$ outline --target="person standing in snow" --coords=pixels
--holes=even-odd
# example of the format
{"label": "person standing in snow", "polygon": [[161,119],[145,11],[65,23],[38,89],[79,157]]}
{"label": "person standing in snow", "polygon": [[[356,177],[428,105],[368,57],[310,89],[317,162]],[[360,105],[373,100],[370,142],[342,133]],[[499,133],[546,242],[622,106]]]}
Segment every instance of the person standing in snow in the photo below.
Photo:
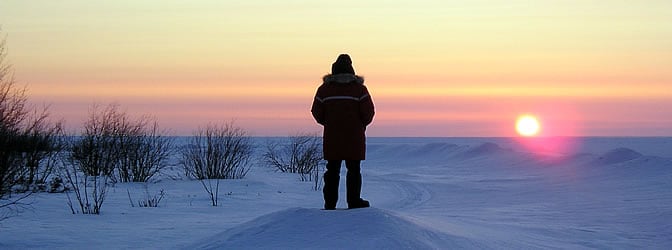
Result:
{"label": "person standing in snow", "polygon": [[370,203],[360,197],[362,182],[360,167],[361,160],[365,159],[366,148],[365,143],[365,129],[372,122],[374,115],[374,104],[362,77],[355,74],[350,56],[342,53],[332,65],[332,73],[323,77],[323,83],[318,89],[312,104],[311,112],[315,120],[324,127],[323,136],[323,155],[327,163],[324,175],[324,185],[323,192],[325,204],[323,209],[330,210],[335,209],[337,204],[341,164],[344,160],[347,169],[346,186],[348,209],[370,207]]}

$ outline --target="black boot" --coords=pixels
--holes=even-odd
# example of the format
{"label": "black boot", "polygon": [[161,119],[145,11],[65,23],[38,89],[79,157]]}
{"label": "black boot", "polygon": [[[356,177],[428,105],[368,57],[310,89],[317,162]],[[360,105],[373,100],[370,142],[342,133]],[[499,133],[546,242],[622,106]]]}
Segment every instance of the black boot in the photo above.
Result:
{"label": "black boot", "polygon": [[324,174],[324,180],[323,195],[325,203],[323,208],[326,210],[335,210],[338,199],[338,193],[340,177],[340,173],[341,161],[329,160],[326,166],[326,170]]}
{"label": "black boot", "polygon": [[348,204],[348,208],[352,209],[355,208],[362,208],[369,207],[370,203],[360,197],[361,193],[362,181],[360,166],[360,161],[346,161],[347,174],[346,178],[347,198]]}
{"label": "black boot", "polygon": [[348,208],[350,209],[363,208],[370,207],[370,205],[369,201],[365,200],[360,198],[358,201],[352,201],[348,203]]}

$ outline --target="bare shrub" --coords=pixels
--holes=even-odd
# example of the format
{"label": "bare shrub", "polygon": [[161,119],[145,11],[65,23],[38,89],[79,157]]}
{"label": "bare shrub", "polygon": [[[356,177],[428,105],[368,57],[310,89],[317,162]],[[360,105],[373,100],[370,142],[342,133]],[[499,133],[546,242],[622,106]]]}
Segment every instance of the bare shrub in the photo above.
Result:
{"label": "bare shrub", "polygon": [[124,112],[119,111],[118,105],[111,104],[102,109],[95,104],[88,119],[85,123],[83,135],[74,144],[72,148],[72,157],[88,175],[95,175],[101,173],[108,176],[115,182],[145,182],[157,174],[166,166],[166,162],[172,151],[173,139],[162,135],[156,120],[146,116],[133,120]]}
{"label": "bare shrub", "polygon": [[47,189],[46,185],[49,177],[53,177],[52,175],[60,153],[65,147],[64,135],[61,122],[53,123],[48,121],[48,113],[46,108],[39,112],[35,112],[33,117],[28,120],[28,125],[20,136],[20,140],[22,145],[19,165],[23,167],[19,176],[24,185],[26,190],[43,191]]}
{"label": "bare shrub", "polygon": [[[28,114],[26,107],[27,98],[25,92],[25,88],[16,88],[10,65],[6,63],[5,59],[6,55],[5,39],[0,40],[0,199],[3,199],[7,195],[11,194],[11,187],[17,183],[23,169],[21,165],[21,153],[23,145],[22,135],[24,130],[24,124]],[[11,203],[8,201],[1,201],[5,204]]]}
{"label": "bare shrub", "polygon": [[200,180],[204,188],[209,195],[213,206],[217,206],[218,202],[218,198],[220,179],[235,179],[242,178],[246,175],[250,168],[250,161],[253,149],[251,141],[244,130],[233,125],[233,123],[229,123],[222,125],[209,125],[200,129],[190,138],[189,142],[182,150],[182,155],[181,163],[184,168],[186,176]]}
{"label": "bare shrub", "polygon": [[126,115],[118,110],[118,105],[111,104],[102,110],[96,104],[90,112],[88,120],[84,124],[84,133],[74,141],[71,147],[70,159],[86,176],[100,176],[113,177],[113,172],[119,165],[122,159],[122,143],[125,136],[135,132]]}
{"label": "bare shrub", "polygon": [[316,181],[316,189],[319,182],[319,168],[322,157],[320,139],[317,135],[311,134],[300,134],[288,137],[288,140],[284,143],[273,141],[267,143],[265,152],[263,155],[264,162],[278,171],[290,173],[299,173],[301,181]]}
{"label": "bare shrub", "polygon": [[[0,38],[0,45],[0,220],[6,219],[22,210],[26,204],[21,202],[30,195],[36,185],[43,184],[50,174],[53,167],[52,160],[60,149],[58,142],[61,130],[61,123],[53,123],[48,120],[49,113],[46,107],[40,111],[29,106],[25,88],[17,87],[11,66],[5,59],[7,54],[6,39]],[[23,194],[12,196],[13,192],[23,192]]]}
{"label": "bare shrub", "polygon": [[118,179],[122,182],[146,182],[156,175],[167,166],[167,160],[173,152],[173,138],[161,135],[157,121],[147,118],[142,118],[136,122],[131,131],[126,135],[122,136],[121,147],[121,161],[118,170]]}
{"label": "bare shrub", "polygon": [[69,192],[65,192],[67,199],[67,203],[73,214],[100,214],[101,209],[106,197],[110,182],[109,177],[105,172],[105,168],[93,168],[88,170],[98,170],[98,174],[87,171],[83,171],[82,162],[70,156],[66,161],[66,163],[62,164],[59,173],[61,177],[70,185],[70,189],[74,193],[77,204],[74,204],[73,200]]}
{"label": "bare shrub", "polygon": [[199,129],[184,148],[182,152],[182,162],[187,176],[198,179],[236,179],[243,178],[249,170],[252,151],[252,143],[244,130],[235,126],[231,123],[223,125],[210,125]]}
{"label": "bare shrub", "polygon": [[[14,129],[0,129],[0,148],[2,148],[0,155],[0,198],[5,194],[18,191],[19,192],[46,191],[46,187],[47,179],[51,176],[59,153],[63,148],[63,139],[61,123],[52,123],[47,120],[48,116],[46,108],[41,113],[35,112],[33,116],[25,118],[24,123],[18,125],[21,127]],[[12,130],[16,132],[9,132]]]}
{"label": "bare shrub", "polygon": [[78,137],[72,137],[67,158],[60,171],[61,177],[69,183],[77,201],[76,206],[67,191],[68,204],[73,214],[99,214],[109,187],[110,178],[121,161],[122,137],[131,129],[125,114],[118,111],[118,105],[109,105],[100,112],[99,106],[95,105],[90,112],[88,120],[84,124],[84,133]]}
{"label": "bare shrub", "polygon": [[103,108],[94,105],[87,120],[84,124],[84,130],[81,136],[75,137],[72,141],[66,163],[60,172],[64,179],[71,184],[80,209],[76,209],[68,192],[68,203],[73,213],[99,214],[107,192],[108,186],[111,182],[146,182],[159,172],[164,166],[171,153],[173,138],[161,136],[157,121],[145,116],[133,121],[125,112],[119,111],[119,105],[111,104]]}

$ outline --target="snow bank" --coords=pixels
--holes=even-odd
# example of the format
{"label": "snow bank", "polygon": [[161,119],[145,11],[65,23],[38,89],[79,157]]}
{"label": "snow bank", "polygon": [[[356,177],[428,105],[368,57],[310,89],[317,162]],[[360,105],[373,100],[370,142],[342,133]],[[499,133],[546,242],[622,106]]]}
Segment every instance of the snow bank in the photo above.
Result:
{"label": "snow bank", "polygon": [[614,164],[628,161],[633,160],[639,158],[643,156],[642,154],[634,150],[627,148],[617,148],[607,152],[599,157],[599,161],[605,164]]}
{"label": "snow bank", "polygon": [[467,157],[477,157],[493,155],[505,152],[511,152],[511,150],[503,148],[499,145],[495,143],[490,142],[486,142],[484,143],[479,145],[468,149],[464,152],[463,151],[462,156]]}
{"label": "snow bank", "polygon": [[458,236],[451,236],[429,229],[381,209],[374,208],[327,211],[318,209],[298,208],[291,208],[263,216],[211,237],[200,240],[195,244],[184,249],[233,249],[250,248],[273,249],[323,249],[327,248],[348,249],[432,249],[453,246],[471,246],[467,240]]}
{"label": "snow bank", "polygon": [[421,161],[444,161],[452,159],[466,159],[484,157],[507,154],[515,153],[511,148],[500,146],[500,143],[489,142],[486,141],[470,145],[461,145],[450,143],[439,142],[423,143],[416,143],[389,145],[378,145],[380,144],[369,145],[367,149],[368,159],[392,159],[397,162],[400,161],[410,161],[414,162]]}
{"label": "snow bank", "polygon": [[420,156],[433,155],[443,155],[452,153],[460,148],[461,147],[455,144],[443,143],[434,142],[436,143],[427,143],[410,152],[414,155]]}

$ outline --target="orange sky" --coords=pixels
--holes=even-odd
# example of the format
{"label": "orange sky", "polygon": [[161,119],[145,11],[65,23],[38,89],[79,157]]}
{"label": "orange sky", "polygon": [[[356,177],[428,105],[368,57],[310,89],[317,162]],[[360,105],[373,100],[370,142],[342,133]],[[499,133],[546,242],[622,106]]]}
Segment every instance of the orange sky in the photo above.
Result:
{"label": "orange sky", "polygon": [[83,1],[28,1],[10,0],[0,2],[0,21],[17,81],[28,86],[31,102],[38,104],[49,103],[52,116],[64,119],[71,130],[78,129],[92,105],[115,102],[132,115],[151,114],[157,116],[161,125],[177,134],[190,134],[196,127],[212,122],[234,121],[255,135],[286,135],[299,132],[320,130],[309,115],[310,104],[321,79],[339,53],[350,53],[357,73],[364,76],[377,108],[377,115],[367,133],[372,136],[515,136],[514,121],[522,113],[536,114],[541,121],[543,135],[618,136],[672,136],[672,104],[672,18],[670,1],[544,0],[484,1],[338,1],[293,0],[289,1]]}

